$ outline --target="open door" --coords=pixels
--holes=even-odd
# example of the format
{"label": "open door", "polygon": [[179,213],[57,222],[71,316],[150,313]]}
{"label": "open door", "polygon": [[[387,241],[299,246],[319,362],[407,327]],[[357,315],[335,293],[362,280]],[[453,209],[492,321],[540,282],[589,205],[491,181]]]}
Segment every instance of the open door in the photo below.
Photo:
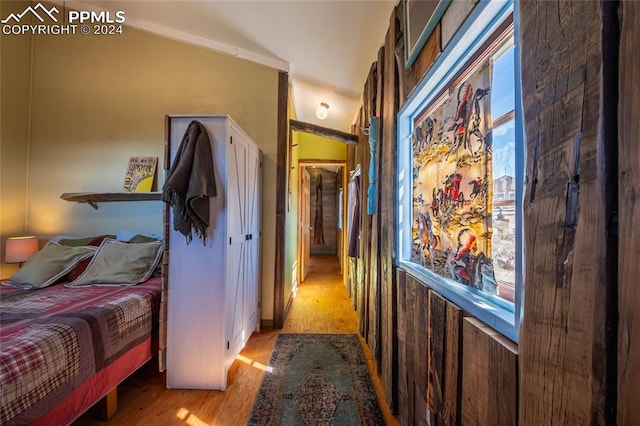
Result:
{"label": "open door", "polygon": [[310,175],[306,168],[302,166],[300,175],[301,179],[299,203],[299,220],[298,235],[300,236],[299,253],[299,260],[300,282],[303,282],[306,278],[308,270],[310,251],[310,236],[311,232],[310,219]]}

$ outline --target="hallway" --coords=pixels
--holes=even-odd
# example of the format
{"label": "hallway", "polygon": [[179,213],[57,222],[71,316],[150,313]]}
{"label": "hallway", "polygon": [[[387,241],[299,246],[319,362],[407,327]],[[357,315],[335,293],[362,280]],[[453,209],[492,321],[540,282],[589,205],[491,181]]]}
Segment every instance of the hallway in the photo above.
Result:
{"label": "hallway", "polygon": [[282,331],[287,332],[324,333],[358,333],[357,317],[343,285],[337,255],[311,255],[307,279],[300,285]]}
{"label": "hallway", "polygon": [[[154,361],[140,370],[118,388],[118,410],[109,423],[116,425],[156,425],[231,426],[245,425],[247,420],[279,332],[308,333],[357,333],[357,319],[339,273],[338,258],[334,255],[315,255],[311,257],[307,279],[300,286],[282,330],[268,330],[253,334],[229,372],[228,388],[223,392],[215,391],[165,389],[165,375],[157,373]],[[399,425],[398,419],[393,417],[388,406],[384,401],[381,381],[375,370],[372,356],[367,346],[363,344],[363,349],[372,377],[387,425]],[[106,425],[86,413],[73,425]]]}

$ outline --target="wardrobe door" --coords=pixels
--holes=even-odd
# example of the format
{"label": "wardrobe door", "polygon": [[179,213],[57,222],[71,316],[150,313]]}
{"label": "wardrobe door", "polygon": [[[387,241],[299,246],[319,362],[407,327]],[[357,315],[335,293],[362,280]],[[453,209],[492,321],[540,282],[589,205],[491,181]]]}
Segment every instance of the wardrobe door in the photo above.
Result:
{"label": "wardrobe door", "polygon": [[261,231],[260,215],[261,207],[260,203],[261,185],[261,158],[259,150],[251,145],[247,147],[246,187],[246,227],[249,238],[246,243],[246,274],[245,311],[245,326],[247,334],[247,338],[256,329],[258,318],[259,284],[259,270],[260,260],[259,255]]}
{"label": "wardrobe door", "polygon": [[[237,353],[244,343],[244,303],[246,280],[245,264],[247,255],[246,242],[248,233],[246,229],[246,217],[247,213],[246,204],[246,142],[232,132],[228,142],[227,155],[228,178],[227,197],[227,226],[228,238],[226,291],[225,318],[227,345],[226,350],[233,354]],[[231,360],[227,359],[227,364]]]}

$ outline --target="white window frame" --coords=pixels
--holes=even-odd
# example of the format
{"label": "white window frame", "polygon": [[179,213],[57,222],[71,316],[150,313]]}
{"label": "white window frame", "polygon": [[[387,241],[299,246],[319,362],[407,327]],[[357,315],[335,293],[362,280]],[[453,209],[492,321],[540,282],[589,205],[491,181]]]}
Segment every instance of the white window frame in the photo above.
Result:
{"label": "white window frame", "polygon": [[[497,0],[479,1],[459,30],[416,87],[399,112],[397,117],[398,167],[397,254],[398,266],[458,306],[517,343],[519,336],[524,288],[523,272],[524,256],[522,212],[524,168],[524,140],[520,73],[519,20],[518,2]],[[512,13],[514,22],[515,121],[516,131],[516,165],[522,165],[521,170],[516,173],[516,204],[515,303],[511,306],[498,298],[480,294],[466,286],[447,279],[415,263],[409,261],[412,241],[412,164],[411,135],[415,117],[426,108],[489,38]]]}

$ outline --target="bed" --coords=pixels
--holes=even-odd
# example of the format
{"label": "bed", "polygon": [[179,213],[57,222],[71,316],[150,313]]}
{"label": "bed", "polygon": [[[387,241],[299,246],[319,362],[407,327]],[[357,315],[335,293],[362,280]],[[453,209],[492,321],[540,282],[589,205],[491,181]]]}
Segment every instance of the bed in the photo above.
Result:
{"label": "bed", "polygon": [[[151,273],[135,278],[141,282],[123,284],[120,276],[113,279],[95,272],[102,260],[102,269],[131,268],[131,265],[112,266],[113,250],[140,250],[140,247],[126,246],[107,238],[87,256],[81,257],[86,263],[79,279],[68,281],[69,272],[79,264],[68,265],[44,286],[0,286],[0,424],[24,424],[45,425],[70,423],[107,394],[123,380],[152,358],[158,352],[163,277],[151,277]],[[44,252],[69,251],[65,248],[55,247],[48,249],[46,245],[34,258]],[[125,261],[137,263],[140,258],[125,252]],[[30,264],[31,258],[22,269],[34,271],[38,265]],[[159,248],[152,262],[155,269],[161,255]]]}

